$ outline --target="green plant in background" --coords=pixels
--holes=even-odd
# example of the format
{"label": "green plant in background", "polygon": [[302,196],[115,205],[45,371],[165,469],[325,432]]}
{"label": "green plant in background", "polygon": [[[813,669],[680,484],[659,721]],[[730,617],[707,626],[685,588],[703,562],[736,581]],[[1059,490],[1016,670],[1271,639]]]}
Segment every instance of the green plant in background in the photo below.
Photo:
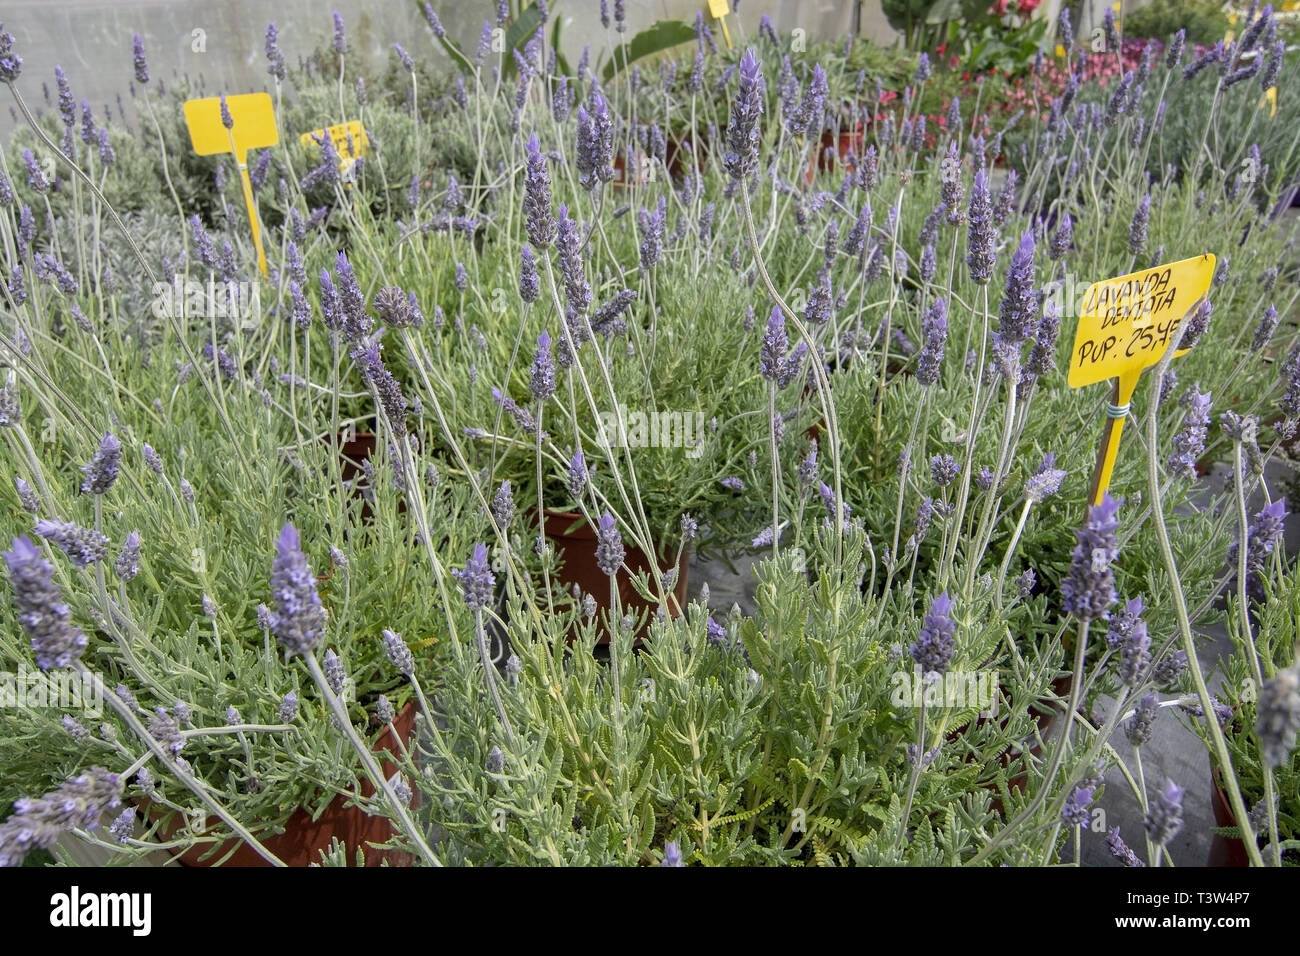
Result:
{"label": "green plant in background", "polygon": [[1192,0],[1188,2],[1176,2],[1172,0],[1154,0],[1150,3],[1134,7],[1126,12],[1123,23],[1125,36],[1163,40],[1185,29],[1187,41],[1194,45],[1212,45],[1224,36],[1231,26],[1223,5],[1212,0]]}

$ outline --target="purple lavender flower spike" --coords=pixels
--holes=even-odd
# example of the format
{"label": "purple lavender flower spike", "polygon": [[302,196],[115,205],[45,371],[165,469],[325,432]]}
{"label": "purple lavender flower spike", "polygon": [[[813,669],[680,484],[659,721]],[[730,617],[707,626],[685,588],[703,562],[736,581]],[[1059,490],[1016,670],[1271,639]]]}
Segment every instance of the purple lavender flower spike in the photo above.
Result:
{"label": "purple lavender flower spike", "polygon": [[759,367],[760,375],[774,382],[780,375],[789,345],[786,333],[783,314],[779,307],[773,307],[769,319],[761,347]]}
{"label": "purple lavender flower spike", "polygon": [[940,454],[932,457],[930,463],[931,475],[936,484],[944,488],[955,479],[960,471],[960,465],[951,454]]}
{"label": "purple lavender flower spike", "polygon": [[79,776],[69,779],[56,790],[34,799],[24,797],[15,801],[13,814],[0,825],[0,868],[21,866],[27,853],[33,850],[52,848],[61,835],[76,828],[91,829],[98,828],[102,815],[121,806],[121,778],[96,765]]}
{"label": "purple lavender flower spike", "polygon": [[270,584],[275,609],[271,612],[269,623],[271,632],[290,655],[309,652],[323,636],[326,620],[325,611],[316,589],[316,581],[301,550],[298,532],[292,523],[284,525],[277,543],[277,552],[272,564]]}
{"label": "purple lavender flower spike", "polygon": [[597,539],[596,562],[601,571],[610,576],[617,574],[625,559],[625,550],[614,518],[608,511],[599,517],[596,532]]}
{"label": "purple lavender flower spike", "polygon": [[[1283,534],[1287,513],[1285,499],[1277,498],[1258,512],[1247,529],[1246,561],[1247,569],[1247,593],[1256,600],[1264,598],[1263,577],[1264,565],[1275,549]],[[1228,558],[1231,565],[1236,567],[1238,542],[1234,541],[1229,545]]]}
{"label": "purple lavender flower spike", "polygon": [[101,495],[106,493],[116,481],[120,472],[121,452],[121,444],[112,433],[106,433],[101,440],[99,448],[89,463],[81,468],[85,478],[81,486],[82,493]]}
{"label": "purple lavender flower spike", "polygon": [[1295,748],[1297,730],[1300,730],[1300,672],[1295,668],[1278,671],[1274,677],[1265,680],[1259,692],[1257,707],[1256,733],[1260,741],[1261,758],[1271,769],[1286,764]]}
{"label": "purple lavender flower spike", "polygon": [[133,61],[135,80],[142,85],[148,84],[150,77],[147,61],[145,55],[143,39],[139,33],[134,33],[132,42],[133,50]]}
{"label": "purple lavender flower spike", "polygon": [[1146,193],[1138,205],[1131,222],[1128,237],[1128,247],[1130,252],[1135,255],[1140,254],[1147,244],[1151,201],[1150,193]]}
{"label": "purple lavender flower spike", "polygon": [[757,168],[760,139],[759,120],[762,113],[765,85],[758,56],[753,48],[747,50],[740,62],[739,75],[739,86],[729,119],[726,134],[725,168],[732,180],[747,180]]}
{"label": "purple lavender flower spike", "polygon": [[540,280],[533,251],[531,245],[526,244],[521,247],[521,258],[519,278],[519,290],[521,298],[528,303],[536,302],[540,295]]}
{"label": "purple lavender flower spike", "polygon": [[479,543],[474,546],[471,556],[464,569],[452,572],[461,585],[462,595],[468,608],[474,613],[487,609],[491,606],[495,579],[490,567],[487,549],[484,544]]}
{"label": "purple lavender flower spike", "polygon": [[598,184],[611,181],[614,173],[612,166],[614,145],[614,121],[604,97],[599,91],[594,91],[590,99],[590,110],[585,106],[580,106],[577,115],[577,144],[575,164],[579,172],[579,184],[589,191],[595,189]]}
{"label": "purple lavender flower spike", "polygon": [[980,284],[987,284],[991,279],[995,256],[996,233],[992,223],[991,199],[984,170],[980,168],[976,174],[970,198],[968,213],[967,260],[972,280]]}
{"label": "purple lavender flower spike", "polygon": [[43,519],[37,521],[34,528],[36,534],[50,541],[60,548],[76,567],[84,568],[104,558],[107,550],[108,538],[93,529],[83,527],[70,522]]}
{"label": "purple lavender flower spike", "polygon": [[27,634],[38,666],[43,670],[69,667],[80,658],[88,643],[87,636],[70,622],[70,611],[53,580],[54,569],[28,537],[23,536],[13,540],[12,549],[4,554],[12,588],[17,621]]}
{"label": "purple lavender flower spike", "polygon": [[382,633],[382,638],[386,657],[398,672],[409,678],[414,672],[414,658],[408,646],[401,636],[390,629],[385,628]]}
{"label": "purple lavender flower spike", "polygon": [[582,451],[578,450],[574,454],[569,464],[567,476],[567,490],[575,501],[581,499],[585,491],[589,477],[587,466]]}
{"label": "purple lavender flower spike", "polygon": [[1201,393],[1194,385],[1186,391],[1181,403],[1187,410],[1183,428],[1173,439],[1173,451],[1168,460],[1167,467],[1173,477],[1193,481],[1197,474],[1197,462],[1204,452],[1206,435],[1210,419],[1211,393]]}
{"label": "purple lavender flower spike", "polygon": [[1152,798],[1144,823],[1149,839],[1158,846],[1163,846],[1181,829],[1183,818],[1182,804],[1184,789],[1174,784],[1172,780],[1167,780],[1164,788]]}
{"label": "purple lavender flower spike", "polygon": [[921,668],[923,674],[935,673],[944,674],[953,656],[956,626],[951,614],[953,603],[945,591],[932,601],[929,612],[925,616],[917,639],[910,648],[910,654]]}
{"label": "purple lavender flower spike", "polygon": [[531,244],[540,249],[550,244],[556,236],[556,223],[551,211],[551,192],[545,157],[535,133],[528,141],[526,146],[527,158],[526,163],[524,209],[526,230]]}
{"label": "purple lavender flower spike", "polygon": [[1113,499],[1107,491],[1099,504],[1089,508],[1089,515],[1084,527],[1076,532],[1078,542],[1072,553],[1071,569],[1061,584],[1063,609],[1084,622],[1107,617],[1109,607],[1116,601],[1112,564],[1118,555],[1118,544],[1116,536],[1118,525],[1116,514],[1124,499]]}
{"label": "purple lavender flower spike", "polygon": [[1020,343],[1030,336],[1037,324],[1038,293],[1034,286],[1033,258],[1035,247],[1032,230],[1026,230],[1014,255],[1007,273],[1005,292],[1000,308],[998,332],[1004,340],[1018,349]]}
{"label": "purple lavender flower spike", "polygon": [[544,402],[555,393],[556,385],[554,361],[551,350],[551,338],[544,330],[538,337],[536,351],[530,377],[530,391],[535,401]]}
{"label": "purple lavender flower spike", "polygon": [[140,531],[133,531],[128,534],[114,566],[115,571],[120,581],[129,582],[138,574],[140,567],[140,558],[141,536]]}
{"label": "purple lavender flower spike", "polygon": [[1089,787],[1076,787],[1067,800],[1061,811],[1061,818],[1066,826],[1087,826],[1092,818],[1089,809],[1093,799],[1093,789]]}

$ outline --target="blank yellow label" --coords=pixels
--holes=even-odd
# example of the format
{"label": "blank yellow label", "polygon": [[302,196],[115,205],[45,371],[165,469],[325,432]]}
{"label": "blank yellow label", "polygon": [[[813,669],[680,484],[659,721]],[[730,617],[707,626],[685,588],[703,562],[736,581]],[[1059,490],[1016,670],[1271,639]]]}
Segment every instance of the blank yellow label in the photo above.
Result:
{"label": "blank yellow label", "polygon": [[728,15],[730,11],[728,0],[709,0],[709,7],[712,17],[716,19],[720,19]]}
{"label": "blank yellow label", "polygon": [[1215,271],[1216,259],[1211,253],[1096,283],[1084,293],[1078,326],[1070,359],[1068,385],[1076,388],[1143,370],[1159,362],[1184,319],[1209,289]]}
{"label": "blank yellow label", "polygon": [[304,147],[319,146],[318,140],[324,135],[328,134],[340,158],[340,166],[345,167],[358,157],[366,155],[368,147],[368,140],[364,129],[360,121],[351,121],[346,123],[332,126],[327,129],[318,129],[302,135],[300,141]]}
{"label": "blank yellow label", "polygon": [[222,123],[219,97],[189,100],[182,105],[193,148],[198,155],[209,155],[232,152],[232,146],[237,159],[243,163],[248,150],[269,147],[278,143],[278,135],[271,97],[266,92],[226,96],[226,102],[233,124],[228,131]]}

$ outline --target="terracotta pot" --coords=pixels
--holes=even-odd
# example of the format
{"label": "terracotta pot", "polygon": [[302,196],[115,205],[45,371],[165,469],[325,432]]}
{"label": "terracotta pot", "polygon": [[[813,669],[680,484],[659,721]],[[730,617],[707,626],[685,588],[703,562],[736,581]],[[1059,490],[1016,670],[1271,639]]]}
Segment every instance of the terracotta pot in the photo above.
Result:
{"label": "terracotta pot", "polygon": [[[596,601],[599,619],[609,608],[609,578],[596,564],[596,532],[580,514],[546,509],[543,532],[562,558],[562,565],[555,577],[567,592],[575,584]],[[625,542],[626,552],[624,566],[615,577],[620,603],[627,614],[649,609],[652,614],[658,605],[644,599],[632,585],[632,572],[647,571],[654,575],[671,561],[672,555],[663,555],[657,563],[650,561],[644,552]],[[689,554],[684,550],[677,564],[677,575],[673,594],[674,600],[669,600],[667,611],[670,617],[677,618],[685,604],[689,573]],[[649,621],[635,634],[639,643],[648,631]],[[609,636],[602,623],[599,643],[608,644]]]}
{"label": "terracotta pot", "polygon": [[[358,806],[348,806],[346,796],[335,797],[315,821],[305,809],[297,809],[285,824],[281,833],[258,837],[262,844],[290,867],[305,867],[320,861],[320,851],[328,849],[335,836],[346,845],[349,865],[354,861],[356,848],[364,850],[366,867],[412,865],[412,855],[398,851],[374,849],[370,844],[383,844],[393,837],[392,822],[386,816],[369,816]],[[243,842],[233,840],[219,845],[203,844],[191,848],[179,857],[181,865],[199,867],[215,866],[235,846],[234,852],[220,865],[238,867],[266,867],[270,864]],[[395,716],[394,726],[404,743],[410,744],[418,710],[412,700]],[[386,728],[371,748],[378,756],[399,751],[390,730]],[[170,839],[182,824],[174,817],[158,834],[160,840]],[[389,760],[381,760],[381,769],[388,778],[398,769]],[[367,778],[361,780],[361,793],[368,797],[376,791]],[[158,812],[149,806],[142,809],[145,817],[156,817]],[[215,818],[208,818],[207,828],[216,828],[222,824]],[[419,794],[415,791],[416,806]]]}
{"label": "terracotta pot", "polygon": [[[1223,836],[1215,833],[1211,835],[1211,843],[1207,866],[1214,867],[1249,867],[1249,858],[1243,839]],[[1212,805],[1216,827],[1230,827],[1237,825],[1226,795],[1219,784],[1219,774],[1217,770],[1212,769],[1211,774]]]}
{"label": "terracotta pot", "polygon": [[822,132],[815,155],[811,159],[804,178],[808,184],[812,184],[818,172],[831,172],[841,163],[851,172],[855,169],[854,163],[848,162],[848,155],[861,156],[864,143],[864,135],[861,126],[855,129],[834,131],[828,128]]}

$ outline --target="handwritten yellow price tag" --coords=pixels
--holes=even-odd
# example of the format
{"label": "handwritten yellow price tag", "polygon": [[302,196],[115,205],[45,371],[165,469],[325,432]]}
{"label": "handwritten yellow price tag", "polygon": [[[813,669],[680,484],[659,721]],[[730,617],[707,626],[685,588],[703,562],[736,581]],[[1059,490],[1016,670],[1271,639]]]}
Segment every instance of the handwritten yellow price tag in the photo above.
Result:
{"label": "handwritten yellow price tag", "polygon": [[186,101],[182,106],[193,149],[198,155],[233,154],[239,170],[251,230],[258,255],[259,268],[264,276],[268,273],[255,201],[247,166],[247,151],[274,146],[280,141],[272,103],[269,93],[234,94],[224,99],[232,123],[229,129],[223,124],[220,96]]}
{"label": "handwritten yellow price tag", "polygon": [[1118,377],[1127,372],[1139,372],[1159,362],[1180,323],[1210,287],[1217,262],[1212,254],[1200,256],[1095,283],[1085,292],[1070,362],[1067,384],[1075,388]]}
{"label": "handwritten yellow price tag", "polygon": [[355,159],[367,155],[369,142],[361,121],[349,121],[349,122],[305,133],[299,139],[304,147],[318,146],[321,138],[325,135],[329,136],[339,157],[340,170],[345,171],[354,163]]}
{"label": "handwritten yellow price tag", "polygon": [[1092,284],[1084,294],[1069,368],[1068,383],[1073,389],[1113,378],[1115,383],[1093,477],[1089,500],[1095,506],[1109,487],[1130,402],[1143,371],[1161,361],[1179,327],[1208,291],[1215,273],[1215,256],[1207,254]]}

